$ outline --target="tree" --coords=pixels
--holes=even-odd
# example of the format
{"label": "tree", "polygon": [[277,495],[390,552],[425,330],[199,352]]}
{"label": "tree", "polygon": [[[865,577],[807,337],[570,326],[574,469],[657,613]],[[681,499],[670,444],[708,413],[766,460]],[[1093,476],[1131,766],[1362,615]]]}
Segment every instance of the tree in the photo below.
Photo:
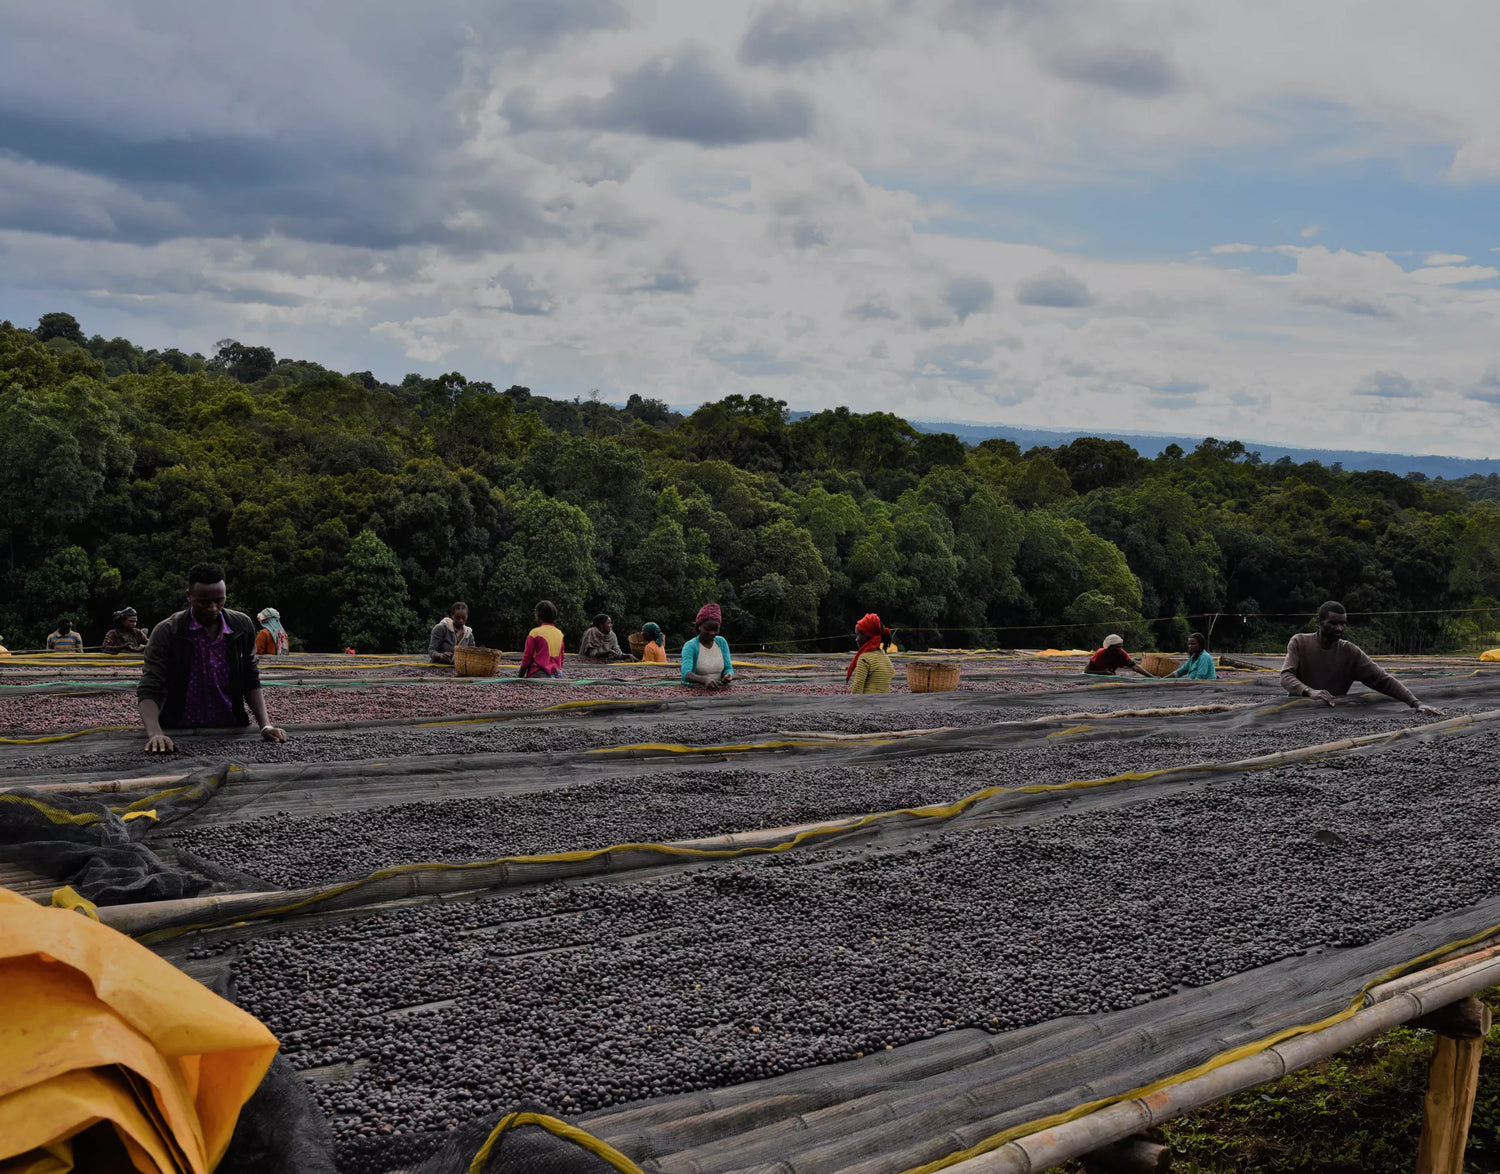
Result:
{"label": "tree", "polygon": [[253,383],[270,375],[276,366],[276,357],[271,348],[265,347],[246,346],[233,339],[222,339],[216,345],[216,354],[208,363],[209,369],[221,373],[241,383]]}
{"label": "tree", "polygon": [[341,591],[344,601],[337,615],[337,633],[342,644],[367,652],[400,652],[419,642],[418,617],[408,605],[408,588],[395,552],[372,531],[364,529],[352,541],[344,563],[341,578]]}
{"label": "tree", "polygon": [[71,314],[64,312],[50,312],[42,315],[34,332],[36,338],[40,343],[55,338],[66,340],[82,347],[86,345],[86,338],[76,318]]}

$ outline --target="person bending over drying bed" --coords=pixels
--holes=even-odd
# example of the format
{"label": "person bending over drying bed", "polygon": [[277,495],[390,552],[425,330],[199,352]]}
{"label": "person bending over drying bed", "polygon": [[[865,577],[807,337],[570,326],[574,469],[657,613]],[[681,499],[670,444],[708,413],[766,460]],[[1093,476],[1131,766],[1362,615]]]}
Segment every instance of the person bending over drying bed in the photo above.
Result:
{"label": "person bending over drying bed", "polygon": [[272,656],[289,654],[290,650],[289,636],[281,622],[278,609],[268,607],[257,613],[255,618],[263,625],[256,635],[256,649],[259,656]]}
{"label": "person bending over drying bed", "polygon": [[645,638],[641,660],[646,663],[668,664],[664,637],[660,626],[653,622],[648,622],[642,625],[642,634]]}
{"label": "person bending over drying bed", "polygon": [[105,635],[100,649],[105,654],[138,653],[145,649],[147,642],[147,636],[139,630],[137,612],[133,607],[127,606],[113,614],[113,626]]}
{"label": "person bending over drying bed", "polygon": [[466,603],[460,601],[453,604],[449,615],[432,628],[429,645],[431,663],[453,664],[455,649],[460,646],[473,646],[475,642],[473,631],[467,624],[469,610]]}
{"label": "person bending over drying bed", "polygon": [[609,661],[634,659],[627,653],[622,652],[618,642],[618,638],[612,627],[612,619],[608,614],[600,613],[594,617],[592,624],[584,633],[580,646],[580,656],[587,659]]}
{"label": "person bending over drying bed", "polygon": [[1154,679],[1132,659],[1123,647],[1123,638],[1116,634],[1111,634],[1106,636],[1102,647],[1093,654],[1084,669],[1085,674],[1098,675],[1115,675],[1120,668],[1127,668],[1141,676]]}
{"label": "person bending over drying bed", "polygon": [[1287,654],[1280,676],[1281,687],[1294,696],[1311,698],[1333,707],[1347,692],[1356,679],[1374,690],[1401,701],[1420,714],[1440,717],[1442,710],[1421,703],[1399,680],[1373,662],[1363,650],[1342,637],[1347,625],[1347,612],[1341,603],[1329,600],[1319,608],[1317,632],[1295,634],[1288,643]]}
{"label": "person bending over drying bed", "polygon": [[265,741],[284,742],[287,733],[270,723],[261,686],[255,643],[255,624],[247,614],[225,608],[227,592],[222,568],[215,564],[197,564],[188,572],[187,607],[155,625],[144,652],[144,666],[137,693],[139,711],[147,736],[146,750],[155,754],[174,751],[174,741],[162,731],[166,728],[246,727],[254,719]]}
{"label": "person bending over drying bed", "polygon": [[846,671],[846,680],[852,693],[889,693],[894,675],[894,668],[884,648],[891,640],[891,631],[884,627],[878,614],[868,613],[856,623],[855,634],[857,650]]}
{"label": "person bending over drying bed", "polygon": [[564,635],[556,625],[558,611],[554,603],[544,600],[535,605],[534,616],[537,624],[527,636],[518,676],[524,678],[543,676],[558,678],[564,661]]}
{"label": "person bending over drying bed", "polygon": [[727,687],[733,683],[733,667],[728,643],[720,633],[722,618],[721,609],[717,603],[708,603],[701,608],[695,620],[698,636],[684,644],[681,655],[681,681],[685,684],[696,684],[715,690]]}
{"label": "person bending over drying bed", "polygon": [[1175,678],[1185,677],[1196,680],[1216,680],[1216,671],[1212,655],[1205,650],[1206,641],[1202,633],[1194,632],[1189,637],[1187,647],[1188,657],[1184,664],[1179,667],[1170,675]]}

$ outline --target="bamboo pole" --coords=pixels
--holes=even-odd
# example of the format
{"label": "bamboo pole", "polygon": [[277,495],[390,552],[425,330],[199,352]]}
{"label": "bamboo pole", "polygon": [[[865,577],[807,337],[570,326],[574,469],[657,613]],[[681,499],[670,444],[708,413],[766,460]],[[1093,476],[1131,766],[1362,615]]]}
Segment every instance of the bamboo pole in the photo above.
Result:
{"label": "bamboo pole", "polygon": [[1189,1111],[1268,1082],[1337,1053],[1368,1038],[1439,1009],[1500,982],[1500,959],[1485,950],[1477,961],[1429,982],[1381,999],[1328,1028],[1295,1037],[1250,1056],[1145,1095],[1124,1100],[1068,1122],[1008,1141],[990,1152],[964,1159],[945,1168],[948,1174],[1031,1174],[1076,1158]]}

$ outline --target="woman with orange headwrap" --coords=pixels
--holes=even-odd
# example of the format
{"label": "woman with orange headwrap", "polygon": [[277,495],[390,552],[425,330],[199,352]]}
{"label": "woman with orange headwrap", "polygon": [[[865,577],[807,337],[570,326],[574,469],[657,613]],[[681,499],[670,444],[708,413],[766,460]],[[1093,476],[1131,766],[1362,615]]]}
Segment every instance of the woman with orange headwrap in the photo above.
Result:
{"label": "woman with orange headwrap", "polygon": [[894,675],[894,668],[883,647],[891,641],[892,631],[884,627],[878,614],[868,613],[858,621],[854,632],[858,648],[845,674],[852,693],[889,693]]}

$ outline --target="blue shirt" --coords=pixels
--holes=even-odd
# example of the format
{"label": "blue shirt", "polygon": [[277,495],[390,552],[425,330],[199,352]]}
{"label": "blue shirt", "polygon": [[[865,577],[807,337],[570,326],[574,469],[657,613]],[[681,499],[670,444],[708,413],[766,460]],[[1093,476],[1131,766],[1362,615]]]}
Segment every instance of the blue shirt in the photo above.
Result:
{"label": "blue shirt", "polygon": [[1206,680],[1216,680],[1216,672],[1212,655],[1204,651],[1200,651],[1196,656],[1189,656],[1186,662],[1173,673],[1173,677],[1187,677],[1191,679]]}

